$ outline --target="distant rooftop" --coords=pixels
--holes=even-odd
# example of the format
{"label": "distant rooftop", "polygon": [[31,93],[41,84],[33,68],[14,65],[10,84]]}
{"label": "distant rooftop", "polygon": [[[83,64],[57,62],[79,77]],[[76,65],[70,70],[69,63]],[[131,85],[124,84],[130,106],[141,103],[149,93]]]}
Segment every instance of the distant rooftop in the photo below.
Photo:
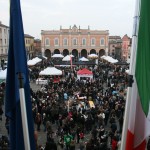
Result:
{"label": "distant rooftop", "polygon": [[121,39],[121,37],[119,36],[109,36],[109,39]]}
{"label": "distant rooftop", "polygon": [[9,28],[9,27],[3,24],[2,23],[0,20],[0,27],[2,27]]}
{"label": "distant rooftop", "polygon": [[24,37],[29,38],[34,38],[34,37],[28,34],[24,34]]}

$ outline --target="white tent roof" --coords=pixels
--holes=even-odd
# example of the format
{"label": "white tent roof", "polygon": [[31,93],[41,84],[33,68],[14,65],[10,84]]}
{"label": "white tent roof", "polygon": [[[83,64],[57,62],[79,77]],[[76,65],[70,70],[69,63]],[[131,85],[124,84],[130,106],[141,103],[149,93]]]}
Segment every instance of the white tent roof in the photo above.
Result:
{"label": "white tent roof", "polygon": [[48,58],[45,56],[41,56],[46,59]]}
{"label": "white tent roof", "polygon": [[43,60],[37,57],[36,57],[34,58],[33,59],[28,61],[27,64],[30,66],[32,66],[42,61]]}
{"label": "white tent roof", "polygon": [[51,57],[54,58],[62,58],[65,57],[61,54],[55,54]]}
{"label": "white tent roof", "polygon": [[69,56],[73,57],[75,56],[71,54]]}
{"label": "white tent roof", "polygon": [[91,54],[87,56],[90,58],[98,58],[98,55],[94,54]]}
{"label": "white tent roof", "polygon": [[105,59],[106,60],[111,63],[117,63],[118,61],[118,60],[113,58],[109,56],[102,56],[101,58]]}
{"label": "white tent roof", "polygon": [[75,57],[72,55],[68,55],[66,56],[61,60],[64,61],[70,61],[70,57]]}
{"label": "white tent roof", "polygon": [[52,67],[47,67],[47,68],[43,70],[38,74],[41,75],[62,75],[62,71],[57,69],[58,68]]}
{"label": "white tent roof", "polygon": [[81,60],[79,61],[89,61],[87,58],[83,57],[79,59]]}
{"label": "white tent roof", "polygon": [[0,79],[6,79],[7,69],[3,70],[1,70],[0,73]]}

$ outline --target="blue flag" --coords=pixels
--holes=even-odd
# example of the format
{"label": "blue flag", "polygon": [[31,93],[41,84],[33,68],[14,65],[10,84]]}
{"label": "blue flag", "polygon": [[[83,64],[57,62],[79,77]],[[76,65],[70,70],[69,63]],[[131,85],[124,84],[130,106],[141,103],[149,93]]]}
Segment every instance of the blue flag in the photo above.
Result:
{"label": "blue flag", "polygon": [[21,111],[19,93],[19,84],[18,77],[17,73],[21,72],[23,76],[23,80],[25,93],[25,99],[27,115],[29,134],[29,138],[31,150],[35,150],[34,132],[33,121],[32,110],[32,106],[30,96],[30,89],[28,75],[27,61],[26,54],[24,39],[24,34],[22,20],[20,4],[20,0],[10,0],[10,28],[9,39],[8,60],[7,71],[6,86],[6,90],[5,115],[10,118],[10,129],[9,127],[10,135],[10,146],[12,150],[24,150],[24,142],[23,131],[22,122]]}

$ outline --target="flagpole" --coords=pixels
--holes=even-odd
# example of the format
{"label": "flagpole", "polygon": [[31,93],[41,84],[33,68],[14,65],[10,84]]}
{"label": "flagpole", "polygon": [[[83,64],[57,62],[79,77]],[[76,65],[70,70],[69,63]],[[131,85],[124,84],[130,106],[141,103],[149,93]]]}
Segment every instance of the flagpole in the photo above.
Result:
{"label": "flagpole", "polygon": [[[129,75],[131,77],[130,75],[133,75],[134,77],[135,71],[136,58],[135,55],[136,57],[137,45],[137,39],[139,23],[140,11],[140,1],[142,0],[136,0],[135,14],[134,19],[133,29],[132,42],[131,55],[131,59],[129,60],[131,60],[130,64]],[[132,99],[131,100],[132,87],[132,83],[129,83],[129,86],[127,92],[126,104],[125,108],[124,119],[122,135],[121,142],[121,150],[125,150],[126,148],[126,142],[127,134],[129,119],[130,111],[130,107]]]}
{"label": "flagpole", "polygon": [[30,150],[30,144],[29,137],[28,122],[27,117],[26,113],[27,115],[26,108],[25,99],[25,95],[23,85],[23,80],[22,73],[18,73],[19,87],[20,101],[21,112],[22,120],[23,132],[24,142],[25,150]]}

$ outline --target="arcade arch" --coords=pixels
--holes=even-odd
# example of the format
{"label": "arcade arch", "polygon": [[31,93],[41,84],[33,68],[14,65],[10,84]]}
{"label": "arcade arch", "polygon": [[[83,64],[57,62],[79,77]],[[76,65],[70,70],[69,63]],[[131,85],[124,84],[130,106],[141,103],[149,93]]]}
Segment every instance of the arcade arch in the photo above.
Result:
{"label": "arcade arch", "polygon": [[86,49],[82,49],[81,52],[81,57],[83,57],[87,58],[87,50]]}
{"label": "arcade arch", "polygon": [[54,54],[60,54],[60,53],[59,49],[55,49],[54,52]]}
{"label": "arcade arch", "polygon": [[95,49],[91,49],[90,52],[90,54],[96,54],[96,50]]}
{"label": "arcade arch", "polygon": [[51,51],[48,49],[46,49],[44,55],[49,58],[51,57]]}
{"label": "arcade arch", "polygon": [[99,50],[99,57],[103,56],[104,54],[105,56],[105,51],[106,50],[103,49]]}
{"label": "arcade arch", "polygon": [[72,52],[72,56],[73,54],[75,58],[78,58],[78,53],[77,49],[73,49]]}
{"label": "arcade arch", "polygon": [[64,57],[65,56],[69,55],[69,50],[68,49],[64,49],[63,52]]}

